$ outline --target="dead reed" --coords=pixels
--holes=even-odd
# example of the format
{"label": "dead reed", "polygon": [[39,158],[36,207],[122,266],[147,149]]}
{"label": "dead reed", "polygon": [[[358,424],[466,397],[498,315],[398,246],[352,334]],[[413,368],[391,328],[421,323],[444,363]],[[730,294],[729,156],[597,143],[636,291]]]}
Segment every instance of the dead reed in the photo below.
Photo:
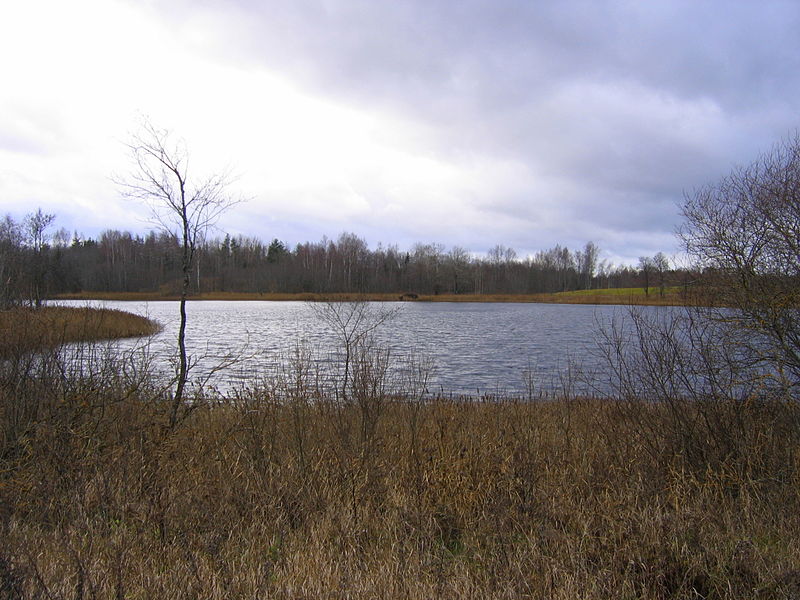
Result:
{"label": "dead reed", "polygon": [[166,428],[163,394],[141,378],[69,379],[47,386],[40,376],[17,377],[0,388],[3,421],[34,396],[37,410],[18,417],[12,436],[7,425],[0,449],[0,598],[436,598],[792,598],[800,592],[800,419],[793,403],[769,402],[730,412],[721,401],[719,417],[744,420],[749,436],[736,442],[737,452],[720,452],[700,435],[693,442],[706,453],[682,453],[672,413],[657,405],[581,399],[522,402],[509,401],[401,400],[380,396],[379,406],[323,397],[301,368],[294,379],[244,389],[232,397],[200,400],[178,427]]}
{"label": "dead reed", "polygon": [[48,306],[37,309],[23,307],[0,311],[0,358],[12,356],[24,352],[51,347],[64,343],[92,341],[150,335],[157,332],[159,328],[158,324],[144,317],[119,310],[87,307]]}

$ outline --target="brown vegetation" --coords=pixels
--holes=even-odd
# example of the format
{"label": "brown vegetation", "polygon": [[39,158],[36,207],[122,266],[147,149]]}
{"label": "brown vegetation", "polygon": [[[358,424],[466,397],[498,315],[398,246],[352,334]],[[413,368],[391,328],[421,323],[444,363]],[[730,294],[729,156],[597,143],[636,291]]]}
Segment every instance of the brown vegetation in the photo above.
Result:
{"label": "brown vegetation", "polygon": [[662,295],[654,291],[646,296],[641,288],[617,288],[613,289],[586,290],[552,293],[526,294],[464,294],[456,295],[448,294],[432,296],[420,296],[419,301],[448,302],[511,302],[534,303],[567,304],[589,304],[618,305],[681,306],[692,303],[692,299],[677,288],[671,288]]}
{"label": "brown vegetation", "polygon": [[158,331],[158,324],[144,317],[122,311],[98,308],[51,306],[38,309],[21,307],[0,311],[0,358],[7,357],[18,353],[50,347],[65,343],[83,341],[91,341],[150,335]]}
{"label": "brown vegetation", "polygon": [[[590,290],[544,294],[441,294],[433,295],[419,294],[369,293],[365,294],[349,293],[255,293],[233,292],[209,292],[191,295],[190,300],[273,301],[333,301],[337,302],[368,301],[383,302],[406,301],[429,302],[497,302],[522,303],[591,304],[638,305],[668,306],[695,304],[697,299],[681,288],[671,287],[662,295],[655,291],[646,296],[641,288],[625,288]],[[120,301],[135,300],[141,301],[152,300],[178,300],[180,295],[133,292],[83,292],[57,295],[57,299],[84,300],[116,300]]]}
{"label": "brown vegetation", "polygon": [[684,429],[701,416],[689,402],[681,406],[680,419],[664,405],[573,399],[532,402],[393,399],[372,393],[343,403],[317,393],[299,354],[295,372],[282,381],[243,390],[229,399],[195,403],[176,428],[167,427],[169,401],[136,370],[106,369],[118,375],[102,380],[94,372],[66,379],[44,374],[5,377],[0,388],[3,434],[0,443],[0,589],[3,598],[186,597],[219,598],[790,598],[800,589],[800,453],[800,417],[796,405],[777,402],[718,403],[713,429]]}

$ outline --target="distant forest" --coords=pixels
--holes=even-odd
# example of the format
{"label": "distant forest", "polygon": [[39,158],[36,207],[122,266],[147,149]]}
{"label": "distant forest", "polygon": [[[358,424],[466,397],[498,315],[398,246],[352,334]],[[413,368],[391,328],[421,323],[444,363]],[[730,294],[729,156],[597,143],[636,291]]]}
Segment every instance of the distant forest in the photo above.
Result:
{"label": "distant forest", "polygon": [[[634,287],[658,288],[680,279],[663,254],[640,258],[637,266],[616,266],[599,259],[600,248],[591,241],[575,251],[559,245],[522,258],[512,249],[499,244],[481,258],[458,246],[448,250],[440,243],[417,243],[405,251],[392,244],[371,249],[363,239],[351,233],[343,233],[336,239],[301,243],[292,248],[277,238],[268,243],[253,237],[227,235],[205,240],[195,251],[190,292],[321,293],[514,294],[548,293],[595,288]],[[3,305],[31,302],[40,303],[43,298],[61,293],[90,292],[148,292],[168,294],[179,293],[182,275],[179,239],[170,233],[153,231],[143,236],[124,231],[106,230],[96,240],[54,228],[55,216],[38,211],[17,222],[8,215],[0,223],[0,279],[4,286],[0,300]]]}

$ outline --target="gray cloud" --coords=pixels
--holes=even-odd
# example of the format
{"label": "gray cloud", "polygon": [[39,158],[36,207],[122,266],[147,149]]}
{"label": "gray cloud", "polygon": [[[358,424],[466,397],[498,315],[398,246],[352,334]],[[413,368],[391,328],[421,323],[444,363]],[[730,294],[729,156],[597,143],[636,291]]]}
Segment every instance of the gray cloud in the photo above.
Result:
{"label": "gray cloud", "polygon": [[[796,126],[800,79],[800,7],[792,2],[679,1],[675,2],[473,0],[376,2],[368,0],[207,1],[198,9],[196,3],[169,3],[164,16],[179,26],[203,16],[216,23],[214,49],[203,48],[229,62],[260,67],[283,75],[306,91],[362,110],[390,114],[415,126],[421,150],[470,171],[500,164],[507,179],[499,189],[463,190],[456,200],[466,206],[463,218],[430,224],[421,216],[383,223],[382,191],[363,183],[363,195],[373,203],[374,212],[353,217],[346,225],[387,242],[418,236],[482,251],[501,241],[532,250],[557,243],[580,244],[590,238],[602,241],[617,256],[633,258],[640,253],[674,249],[664,247],[679,219],[676,205],[684,192],[724,174],[735,164],[749,161]],[[339,224],[333,215],[310,220],[322,227]],[[287,236],[314,228],[287,225]]]}

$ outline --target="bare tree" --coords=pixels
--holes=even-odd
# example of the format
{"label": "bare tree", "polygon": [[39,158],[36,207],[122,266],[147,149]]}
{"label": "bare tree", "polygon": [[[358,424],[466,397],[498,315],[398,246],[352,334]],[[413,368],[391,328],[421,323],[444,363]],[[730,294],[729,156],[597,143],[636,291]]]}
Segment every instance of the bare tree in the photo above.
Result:
{"label": "bare tree", "polygon": [[46,275],[45,252],[49,238],[47,231],[55,219],[55,214],[44,213],[40,208],[34,213],[28,214],[25,218],[23,227],[27,244],[33,252],[31,270],[31,285],[30,296],[36,308],[41,307]]}
{"label": "bare tree", "polygon": [[153,221],[166,232],[176,236],[181,241],[181,261],[182,279],[180,303],[180,322],[178,338],[179,362],[176,388],[170,412],[170,426],[176,424],[188,377],[189,366],[185,342],[186,321],[186,301],[190,286],[192,266],[198,244],[207,230],[214,225],[222,213],[241,200],[230,198],[227,189],[230,180],[225,172],[195,179],[189,176],[189,156],[184,140],[175,138],[168,130],[158,128],[145,119],[139,129],[126,144],[133,164],[133,172],[129,177],[118,181],[127,197],[142,201],[149,207]]}
{"label": "bare tree", "polygon": [[466,291],[465,275],[468,269],[470,261],[470,256],[467,250],[458,246],[454,246],[447,255],[447,262],[452,278],[452,293],[457,294]]}
{"label": "bare tree", "polygon": [[651,283],[651,276],[654,270],[653,258],[649,257],[643,256],[639,258],[639,271],[641,272],[643,279],[643,287],[646,296],[649,296],[649,290]]}
{"label": "bare tree", "polygon": [[591,241],[586,243],[583,251],[576,252],[578,266],[580,270],[580,274],[582,279],[582,284],[585,289],[591,289],[593,281],[597,268],[599,249],[595,243]]}
{"label": "bare tree", "polygon": [[353,385],[356,375],[358,361],[369,356],[369,349],[374,349],[371,337],[374,331],[398,314],[399,308],[387,309],[363,300],[345,302],[326,301],[308,303],[311,309],[319,320],[328,327],[335,336],[340,346],[341,357],[340,364],[342,372],[334,389],[336,398],[344,404],[349,402],[353,393]]}
{"label": "bare tree", "polygon": [[667,275],[669,271],[670,267],[669,261],[663,252],[659,252],[654,255],[651,262],[657,276],[660,296],[663,297],[665,293]]}
{"label": "bare tree", "polygon": [[705,187],[686,197],[682,211],[686,221],[679,234],[687,253],[704,273],[702,280],[709,299],[715,304],[735,309],[714,311],[716,320],[728,325],[729,329],[745,333],[740,354],[765,367],[780,380],[784,389],[796,389],[800,384],[800,212],[800,136],[795,135],[781,142],[748,166],[737,169],[717,183]]}
{"label": "bare tree", "polygon": [[21,225],[12,219],[10,215],[6,215],[0,222],[0,309],[6,309],[20,302],[23,298],[20,281],[23,269],[23,257],[23,235]]}

